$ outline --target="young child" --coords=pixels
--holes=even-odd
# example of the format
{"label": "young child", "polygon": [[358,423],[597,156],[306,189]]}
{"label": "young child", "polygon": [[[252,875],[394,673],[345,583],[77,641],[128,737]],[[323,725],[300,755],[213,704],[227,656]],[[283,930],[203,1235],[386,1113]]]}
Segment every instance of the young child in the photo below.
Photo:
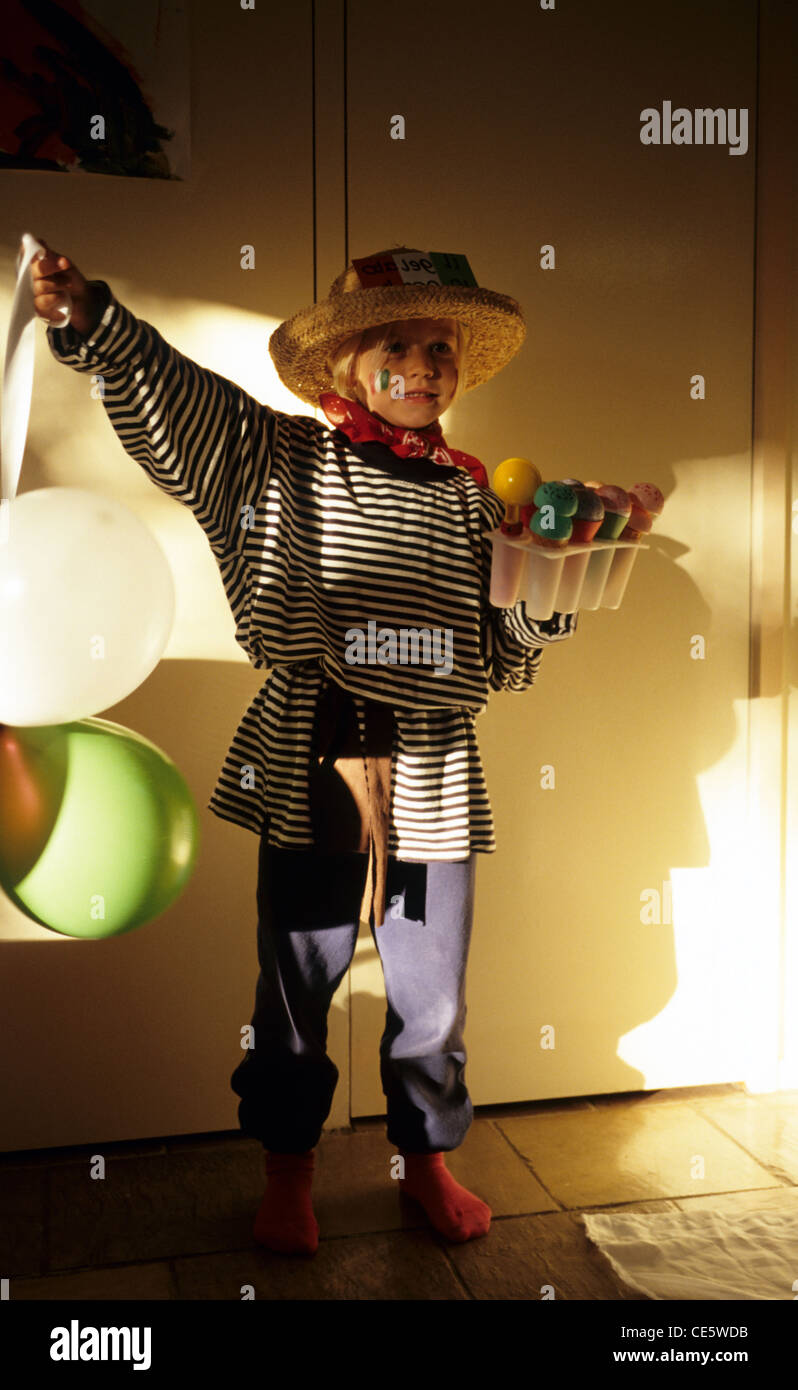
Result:
{"label": "young child", "polygon": [[[465,979],[473,916],[476,854],[495,851],[494,825],[474,726],[491,690],[524,691],[535,681],[544,645],[568,637],[576,628],[575,614],[532,621],[522,601],[503,610],[488,603],[492,531],[505,514],[480,461],[447,446],[438,420],[453,401],[497,373],[520,348],[526,331],[517,301],[477,286],[402,282],[394,267],[419,265],[424,254],[397,247],[352,264],[335,281],[327,298],[279,325],[269,347],[282,382],[327,420],[273,411],[231,382],[185,357],[117,300],[105,281],[86,282],[70,260],[50,251],[32,267],[35,302],[55,357],[78,371],[103,376],[103,406],[123,446],[156,484],[192,509],[216,557],[243,650],[270,675],[242,719],[208,805],[216,814],[259,834],[258,959],[252,1045],[232,1075],[241,1129],[264,1147],[267,1187],[254,1227],[255,1240],[282,1253],[314,1253],[320,1232],[310,1203],[314,1157],[339,1074],[326,1051],[329,1004],[352,959],[361,918],[368,921],[383,967],[388,1010],[379,1053],[389,1141],[404,1162],[399,1188],[420,1203],[433,1227],[453,1242],[487,1234],[491,1209],[447,1172],[443,1155],[461,1145],[474,1115],[464,1076]],[[71,323],[57,328],[64,289],[74,298]]]}

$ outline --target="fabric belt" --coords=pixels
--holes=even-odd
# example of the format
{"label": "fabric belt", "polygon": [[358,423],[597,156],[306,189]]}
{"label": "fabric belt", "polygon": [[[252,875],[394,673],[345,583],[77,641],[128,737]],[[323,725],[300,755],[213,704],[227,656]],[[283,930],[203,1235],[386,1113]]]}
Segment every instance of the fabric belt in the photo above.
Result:
{"label": "fabric belt", "polygon": [[392,758],[396,719],[390,706],[361,697],[365,712],[365,740],[361,739],[354,696],[329,679],[319,699],[315,718],[308,787],[311,823],[316,846],[325,853],[355,852],[368,855],[368,866],[359,917],[375,927],[384,923],[387,869]]}

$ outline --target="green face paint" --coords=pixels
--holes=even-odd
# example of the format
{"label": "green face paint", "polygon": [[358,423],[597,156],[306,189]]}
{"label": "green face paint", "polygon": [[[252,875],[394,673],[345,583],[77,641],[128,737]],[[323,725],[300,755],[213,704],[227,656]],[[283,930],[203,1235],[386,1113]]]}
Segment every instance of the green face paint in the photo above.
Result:
{"label": "green face paint", "polygon": [[387,390],[390,380],[390,374],[388,368],[383,368],[382,370],[375,374],[375,383],[376,389],[382,391]]}

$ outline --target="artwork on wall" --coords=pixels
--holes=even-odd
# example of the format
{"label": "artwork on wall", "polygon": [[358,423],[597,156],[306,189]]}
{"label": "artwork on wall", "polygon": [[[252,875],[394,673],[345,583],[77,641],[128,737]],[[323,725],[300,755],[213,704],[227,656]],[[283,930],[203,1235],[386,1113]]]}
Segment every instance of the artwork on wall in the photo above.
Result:
{"label": "artwork on wall", "polygon": [[118,0],[4,0],[0,42],[0,169],[107,174],[140,178],[187,179],[190,171],[188,0],[136,0],[135,5],[121,5]]}

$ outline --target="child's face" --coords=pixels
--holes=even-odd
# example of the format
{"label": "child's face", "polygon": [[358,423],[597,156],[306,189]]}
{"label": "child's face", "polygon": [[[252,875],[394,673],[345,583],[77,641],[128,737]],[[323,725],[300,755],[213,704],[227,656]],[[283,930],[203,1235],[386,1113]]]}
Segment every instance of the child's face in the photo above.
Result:
{"label": "child's face", "polygon": [[392,332],[385,364],[388,374],[386,387],[380,386],[380,368],[374,365],[374,353],[362,351],[357,361],[356,376],[364,394],[367,408],[388,422],[406,428],[424,428],[443,414],[451,402],[457,383],[455,323],[451,320],[413,319],[398,324]]}

